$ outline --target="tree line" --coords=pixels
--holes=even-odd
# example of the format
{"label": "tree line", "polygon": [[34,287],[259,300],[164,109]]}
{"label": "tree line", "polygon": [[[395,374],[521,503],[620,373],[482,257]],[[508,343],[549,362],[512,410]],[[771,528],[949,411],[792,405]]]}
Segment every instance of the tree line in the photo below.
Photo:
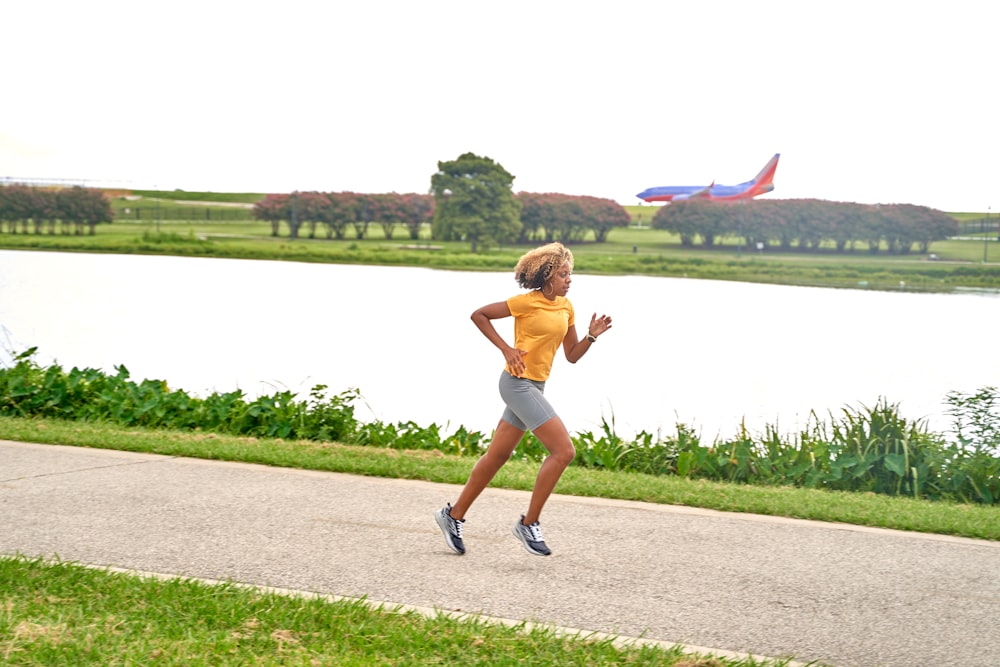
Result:
{"label": "tree line", "polygon": [[[296,192],[289,194],[270,194],[253,206],[252,218],[270,223],[272,236],[278,236],[282,223],[287,225],[292,239],[303,235],[343,240],[352,229],[354,238],[365,239],[372,224],[378,224],[387,240],[401,227],[414,241],[428,222],[433,240],[469,242],[472,251],[505,243],[561,242],[578,243],[591,237],[600,244],[613,228],[629,226],[632,219],[624,207],[609,199],[553,193],[513,193],[514,176],[492,159],[467,152],[454,160],[438,162],[438,171],[432,175],[430,194],[369,194],[349,192]],[[682,245],[712,247],[725,238],[738,238],[750,248],[791,249],[814,251],[831,246],[839,252],[855,251],[859,245],[873,253],[885,249],[891,253],[927,252],[931,243],[958,234],[958,221],[945,213],[927,207],[906,204],[870,205],[806,199],[798,200],[751,200],[730,204],[697,200],[675,202],[656,209],[650,226],[678,234]],[[0,230],[26,233],[30,230],[81,234],[86,226],[92,235],[96,224],[113,220],[111,204],[101,191],[77,187],[57,190],[11,185],[0,188]]]}
{"label": "tree line", "polygon": [[626,210],[614,201],[590,196],[575,196],[553,193],[512,193],[513,176],[492,160],[469,153],[454,161],[439,163],[439,170],[432,178],[431,194],[364,194],[349,192],[298,192],[290,194],[271,194],[254,206],[253,218],[270,222],[273,236],[279,235],[281,224],[286,224],[293,239],[306,232],[311,239],[322,233],[328,238],[344,239],[350,229],[359,240],[365,238],[370,224],[379,224],[386,238],[391,239],[396,228],[404,228],[412,239],[418,239],[422,224],[431,223],[431,239],[445,241],[468,241],[475,253],[480,246],[490,247],[501,243],[527,243],[536,241],[577,243],[591,234],[597,242],[605,242],[611,228],[629,226],[631,219]]}
{"label": "tree line", "polygon": [[94,235],[96,224],[110,223],[114,217],[111,203],[102,191],[75,186],[61,189],[48,189],[22,185],[7,185],[0,188],[0,232],[19,233],[82,234],[85,228]]}
{"label": "tree line", "polygon": [[405,229],[411,239],[418,239],[421,226],[430,221],[434,208],[434,200],[430,195],[414,194],[366,194],[350,192],[297,192],[289,194],[271,194],[255,204],[252,211],[253,218],[270,223],[272,236],[278,236],[281,224],[288,224],[291,239],[298,238],[304,229],[309,238],[316,238],[320,232],[328,239],[344,239],[349,229],[353,228],[356,239],[365,239],[371,224],[379,224],[387,239],[391,239],[397,227]]}
{"label": "tree line", "polygon": [[923,206],[906,204],[870,205],[807,199],[794,200],[752,200],[729,204],[700,201],[680,201],[658,209],[651,221],[651,227],[674,232],[680,236],[682,245],[712,247],[722,238],[740,238],[751,248],[773,248],[816,251],[822,246],[832,246],[839,252],[855,251],[860,246],[873,254],[883,249],[894,254],[907,254],[915,248],[925,254],[932,242],[945,239],[958,233],[958,222],[946,213]]}

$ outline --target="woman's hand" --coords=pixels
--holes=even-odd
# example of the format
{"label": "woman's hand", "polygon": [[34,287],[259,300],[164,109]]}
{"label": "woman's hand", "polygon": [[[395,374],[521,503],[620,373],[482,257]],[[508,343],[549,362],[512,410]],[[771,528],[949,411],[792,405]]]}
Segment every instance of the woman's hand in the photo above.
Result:
{"label": "woman's hand", "polygon": [[526,369],[525,361],[526,351],[510,347],[504,349],[504,356],[508,367],[514,377],[521,377]]}
{"label": "woman's hand", "polygon": [[598,317],[595,312],[592,316],[588,330],[588,334],[595,337],[598,337],[607,331],[612,327],[612,321],[610,316],[602,315]]}

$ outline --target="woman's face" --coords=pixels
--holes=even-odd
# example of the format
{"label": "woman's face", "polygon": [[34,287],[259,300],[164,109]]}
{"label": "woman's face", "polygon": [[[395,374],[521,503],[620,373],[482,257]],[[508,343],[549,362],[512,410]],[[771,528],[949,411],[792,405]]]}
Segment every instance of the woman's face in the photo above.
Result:
{"label": "woman's face", "polygon": [[566,296],[569,290],[572,280],[572,270],[568,261],[561,265],[549,278],[544,294],[548,297],[553,299],[558,296]]}

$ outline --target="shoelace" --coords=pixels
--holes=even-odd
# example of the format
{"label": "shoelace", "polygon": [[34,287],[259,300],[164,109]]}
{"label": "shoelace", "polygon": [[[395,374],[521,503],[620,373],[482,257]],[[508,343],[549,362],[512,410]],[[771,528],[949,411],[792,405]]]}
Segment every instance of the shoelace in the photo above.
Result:
{"label": "shoelace", "polygon": [[531,536],[531,541],[536,542],[544,542],[544,540],[540,526],[541,525],[537,522],[523,527],[527,528]]}
{"label": "shoelace", "polygon": [[463,523],[457,520],[451,519],[451,524],[455,537],[462,540],[463,534]]}

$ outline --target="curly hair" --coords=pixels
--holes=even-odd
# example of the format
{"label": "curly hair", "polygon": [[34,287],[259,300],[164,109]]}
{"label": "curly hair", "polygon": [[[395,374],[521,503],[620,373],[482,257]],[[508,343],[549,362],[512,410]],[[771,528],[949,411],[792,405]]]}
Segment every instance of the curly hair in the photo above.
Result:
{"label": "curly hair", "polygon": [[516,279],[520,286],[526,289],[542,289],[552,273],[568,261],[571,269],[573,265],[573,256],[571,251],[558,242],[553,242],[536,248],[524,254],[519,260],[514,269]]}

